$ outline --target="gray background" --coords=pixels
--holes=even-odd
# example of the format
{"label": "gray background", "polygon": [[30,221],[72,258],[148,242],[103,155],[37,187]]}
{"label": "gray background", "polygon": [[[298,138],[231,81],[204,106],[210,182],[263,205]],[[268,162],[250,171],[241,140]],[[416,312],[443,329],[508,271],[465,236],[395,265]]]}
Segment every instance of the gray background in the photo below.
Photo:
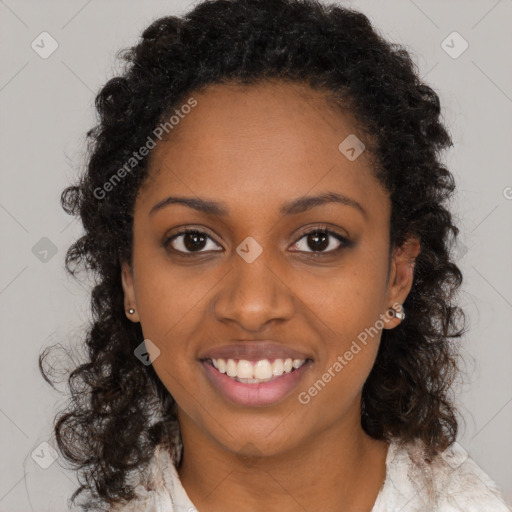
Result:
{"label": "gray background", "polygon": [[[96,90],[116,72],[115,53],[135,43],[142,29],[159,16],[184,12],[192,3],[184,1],[56,1],[0,0],[0,48],[1,68],[0,91],[0,162],[1,166],[0,207],[2,246],[0,273],[0,298],[2,351],[0,374],[2,394],[0,401],[0,511],[67,511],[66,500],[77,487],[75,473],[64,469],[62,457],[45,470],[34,460],[50,458],[51,433],[54,414],[66,404],[66,387],[61,385],[61,395],[51,390],[39,374],[37,359],[40,350],[51,343],[78,340],[88,318],[88,288],[65,276],[63,260],[66,249],[80,233],[80,226],[60,209],[59,192],[75,178],[77,169],[83,162],[85,133],[94,123],[93,100]],[[463,420],[458,441],[502,489],[508,501],[512,503],[512,396],[510,319],[512,315],[512,174],[511,170],[512,70],[510,62],[512,5],[511,0],[469,1],[396,0],[384,2],[362,0],[342,3],[365,13],[386,38],[406,46],[412,53],[422,76],[440,95],[444,118],[456,146],[445,154],[445,162],[457,178],[458,192],[454,206],[463,237],[457,258],[465,277],[461,300],[467,311],[470,330],[463,342],[468,374],[457,395]],[[44,60],[30,45],[44,31],[49,32],[59,45],[53,54]],[[455,59],[448,54],[441,43],[455,30],[470,44],[467,50]],[[452,36],[446,42],[457,52],[462,42]]]}

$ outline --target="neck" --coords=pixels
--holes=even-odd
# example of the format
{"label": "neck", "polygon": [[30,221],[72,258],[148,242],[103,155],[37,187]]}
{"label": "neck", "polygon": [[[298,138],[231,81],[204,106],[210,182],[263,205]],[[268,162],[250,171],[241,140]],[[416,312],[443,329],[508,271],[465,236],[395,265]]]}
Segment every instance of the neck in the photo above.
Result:
{"label": "neck", "polygon": [[329,428],[291,450],[268,456],[242,456],[227,450],[199,431],[193,422],[186,420],[182,426],[183,454],[182,462],[178,471],[182,485],[197,509],[212,512],[224,512],[235,508],[241,512],[271,511],[338,510],[346,512],[371,512],[379,491],[385,479],[385,465],[388,446],[384,441],[374,440],[363,431],[358,420],[352,429]]}

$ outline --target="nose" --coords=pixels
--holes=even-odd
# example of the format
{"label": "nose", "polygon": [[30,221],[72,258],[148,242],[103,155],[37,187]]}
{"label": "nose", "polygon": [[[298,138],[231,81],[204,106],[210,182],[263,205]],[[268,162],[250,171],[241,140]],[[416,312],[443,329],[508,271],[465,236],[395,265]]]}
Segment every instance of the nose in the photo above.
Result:
{"label": "nose", "polygon": [[271,322],[289,320],[293,316],[295,309],[295,302],[290,283],[286,283],[284,273],[271,264],[270,259],[266,257],[266,250],[254,261],[249,263],[236,253],[233,254],[232,269],[223,281],[214,300],[213,309],[216,319],[222,322],[235,322],[243,329],[249,332],[258,332],[263,330],[267,324]]}

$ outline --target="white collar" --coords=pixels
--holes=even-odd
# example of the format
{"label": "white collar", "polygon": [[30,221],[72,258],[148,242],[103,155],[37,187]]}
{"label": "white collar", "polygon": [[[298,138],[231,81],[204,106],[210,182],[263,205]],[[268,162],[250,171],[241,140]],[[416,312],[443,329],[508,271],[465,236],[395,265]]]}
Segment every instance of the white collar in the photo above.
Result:
{"label": "white collar", "polygon": [[[377,497],[372,512],[388,512],[398,510],[402,512],[482,512],[508,512],[512,510],[506,505],[500,492],[493,481],[476,464],[459,444],[455,443],[444,452],[433,458],[431,464],[426,463],[423,445],[419,440],[403,443],[395,439],[390,442],[386,459],[386,477]],[[150,464],[144,472],[127,478],[127,482],[135,486],[136,499],[123,507],[113,508],[111,512],[198,512],[181,483],[175,463],[180,460],[182,452],[181,440],[176,437],[177,442],[174,449],[170,450],[163,445],[157,446]]]}

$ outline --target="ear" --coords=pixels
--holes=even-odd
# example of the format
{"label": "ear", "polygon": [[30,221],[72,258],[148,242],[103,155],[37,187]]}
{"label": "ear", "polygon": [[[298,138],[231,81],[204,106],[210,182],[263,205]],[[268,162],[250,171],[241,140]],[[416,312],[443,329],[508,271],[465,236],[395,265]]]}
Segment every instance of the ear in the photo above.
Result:
{"label": "ear", "polygon": [[[413,237],[408,237],[402,245],[394,249],[392,255],[388,285],[387,304],[387,308],[391,308],[395,305],[402,305],[405,301],[412,287],[414,275],[414,268],[416,259],[420,251],[420,244],[417,238]],[[398,318],[394,317],[385,321],[385,328],[391,329],[397,326],[401,320]]]}
{"label": "ear", "polygon": [[[124,294],[124,303],[125,313],[128,319],[134,322],[140,322],[138,310],[135,298],[135,292],[133,282],[133,275],[131,267],[126,262],[122,262],[122,270],[121,274],[122,286]],[[131,315],[128,311],[133,308],[136,311]]]}

